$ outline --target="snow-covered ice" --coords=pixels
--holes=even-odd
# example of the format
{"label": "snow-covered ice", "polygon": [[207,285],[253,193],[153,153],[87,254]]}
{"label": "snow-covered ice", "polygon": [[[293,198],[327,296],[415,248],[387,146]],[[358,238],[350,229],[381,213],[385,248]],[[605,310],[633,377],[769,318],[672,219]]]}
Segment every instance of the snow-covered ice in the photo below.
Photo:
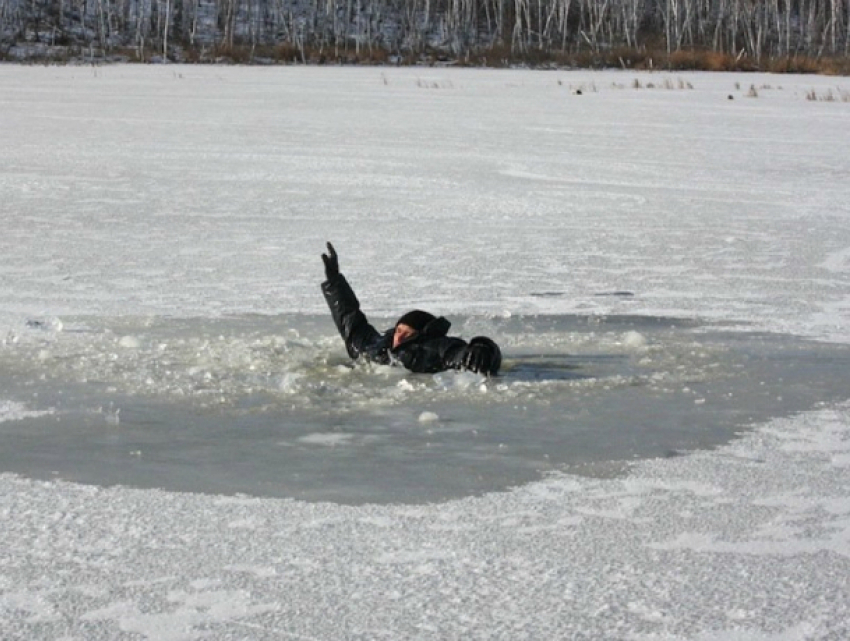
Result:
{"label": "snow-covered ice", "polygon": [[[105,326],[131,329],[113,334],[111,352],[67,352],[88,359],[85,372],[111,372],[98,357],[136,364],[156,353],[138,324],[301,314],[322,314],[320,253],[330,238],[367,312],[387,319],[414,305],[481,324],[533,314],[684,317],[706,324],[850,344],[850,103],[806,98],[847,93],[842,79],[806,76],[368,68],[0,67],[0,221],[0,349],[6,359],[27,354],[27,371],[50,378],[66,346]],[[609,479],[557,474],[506,491],[424,505],[357,505],[85,485],[0,475],[0,638],[9,639],[501,639],[767,640],[846,639],[850,630],[850,402],[830,398],[804,412],[760,422],[726,445],[685,456],[641,461]],[[39,397],[20,398],[0,381],[0,434],[25,420],[50,420],[56,410]],[[302,437],[315,449],[331,452],[347,446],[346,434],[315,431]],[[421,431],[439,426],[443,413],[413,413]],[[403,396],[420,383],[401,375],[386,385]],[[278,380],[277,393],[301,389],[300,371]],[[644,334],[622,334],[624,349],[647,349]],[[122,429],[120,407],[101,408],[112,429]],[[321,348],[342,347],[328,325]],[[228,352],[233,371],[251,349]],[[183,374],[203,379],[203,363]]]}

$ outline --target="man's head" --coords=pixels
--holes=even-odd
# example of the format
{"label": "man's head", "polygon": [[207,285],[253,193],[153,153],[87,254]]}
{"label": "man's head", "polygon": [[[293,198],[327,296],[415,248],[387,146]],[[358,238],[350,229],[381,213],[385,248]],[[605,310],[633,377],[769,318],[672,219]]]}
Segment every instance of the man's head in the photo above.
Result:
{"label": "man's head", "polygon": [[437,318],[430,313],[420,310],[412,310],[400,317],[395,326],[392,349],[395,349],[398,345],[414,336],[423,330],[430,323]]}

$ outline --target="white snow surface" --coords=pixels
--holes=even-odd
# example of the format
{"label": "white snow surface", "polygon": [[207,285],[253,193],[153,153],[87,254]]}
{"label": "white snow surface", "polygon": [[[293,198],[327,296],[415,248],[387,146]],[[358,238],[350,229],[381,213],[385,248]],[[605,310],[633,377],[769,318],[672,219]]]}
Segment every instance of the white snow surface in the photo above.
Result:
{"label": "white snow surface", "polygon": [[[850,343],[850,104],[846,79],[794,76],[395,68],[43,67],[0,66],[0,349],[58,334],[66,316],[201,316],[322,312],[320,254],[330,239],[367,312],[391,316],[416,304],[442,314],[621,313],[695,317]],[[634,464],[623,476],[601,480],[558,475],[502,493],[424,506],[358,506],[83,486],[0,475],[0,639],[120,639],[577,639],[785,641],[850,639],[850,402],[762,424],[718,450]],[[0,380],[0,427],[40,409],[4,399]],[[612,291],[633,291],[633,297],[599,296]]]}

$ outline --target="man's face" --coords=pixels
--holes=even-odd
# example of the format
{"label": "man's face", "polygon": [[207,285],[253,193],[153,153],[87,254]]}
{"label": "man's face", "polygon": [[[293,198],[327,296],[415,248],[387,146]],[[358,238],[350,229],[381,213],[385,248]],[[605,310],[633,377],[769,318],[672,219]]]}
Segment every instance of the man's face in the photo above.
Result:
{"label": "man's face", "polygon": [[394,349],[402,342],[414,336],[418,331],[408,325],[401,323],[399,323],[395,328],[392,347]]}

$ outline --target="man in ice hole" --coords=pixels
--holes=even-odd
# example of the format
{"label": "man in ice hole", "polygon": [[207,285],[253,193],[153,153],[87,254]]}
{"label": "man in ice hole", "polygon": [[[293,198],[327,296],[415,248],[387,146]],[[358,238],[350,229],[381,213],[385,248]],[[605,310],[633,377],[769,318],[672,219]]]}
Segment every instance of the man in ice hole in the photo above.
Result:
{"label": "man in ice hole", "polygon": [[328,253],[322,255],[326,276],[322,289],[336,325],[345,343],[348,354],[353,359],[361,358],[382,364],[400,363],[414,373],[435,373],[451,369],[466,370],[491,376],[497,374],[501,364],[501,352],[496,343],[487,337],[479,336],[467,342],[460,338],[448,336],[450,321],[421,310],[413,310],[400,317],[393,328],[381,333],[368,322],[352,289],[339,270],[338,256],[332,244],[327,242]]}

